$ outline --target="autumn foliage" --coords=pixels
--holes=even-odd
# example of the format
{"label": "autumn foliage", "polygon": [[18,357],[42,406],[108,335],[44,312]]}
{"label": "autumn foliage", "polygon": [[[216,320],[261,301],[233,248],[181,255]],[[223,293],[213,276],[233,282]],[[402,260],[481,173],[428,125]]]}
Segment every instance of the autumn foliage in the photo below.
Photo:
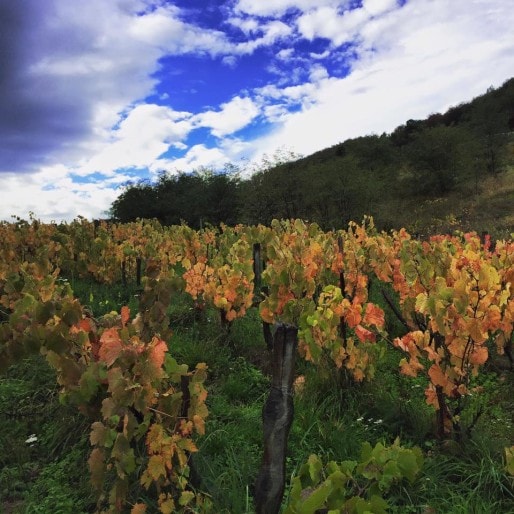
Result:
{"label": "autumn foliage", "polygon": [[[129,486],[135,477],[144,490],[153,491],[161,513],[185,511],[193,507],[208,510],[208,501],[189,486],[189,456],[196,451],[195,435],[204,433],[206,367],[200,363],[193,371],[173,360],[173,341],[167,311],[176,290],[189,294],[198,307],[209,305],[219,310],[227,323],[244,316],[257,300],[261,319],[267,323],[283,322],[298,326],[299,352],[308,361],[347,370],[356,382],[373,377],[385,341],[403,354],[399,371],[408,376],[424,375],[427,379],[426,402],[435,408],[439,437],[460,436],[462,414],[471,395],[480,394],[473,381],[493,352],[501,354],[512,345],[514,318],[514,243],[510,241],[482,241],[475,233],[433,237],[425,242],[414,239],[404,230],[378,234],[369,218],[360,225],[351,223],[346,231],[322,231],[319,226],[298,220],[272,222],[272,227],[208,227],[197,232],[184,225],[167,227],[145,220],[127,224],[90,223],[81,218],[69,224],[47,226],[37,221],[0,224],[0,303],[3,318],[0,327],[0,365],[4,368],[29,353],[41,352],[56,371],[63,397],[92,419],[90,468],[92,480],[99,493],[98,512],[146,512],[143,501],[128,506]],[[74,298],[69,284],[61,277],[76,275],[104,282],[135,281],[139,266],[143,276],[139,310],[133,317],[126,306],[109,319],[97,319]],[[384,310],[369,299],[370,283],[391,285],[405,333],[389,342]],[[260,244],[264,266],[258,291],[255,286],[253,247]]]}

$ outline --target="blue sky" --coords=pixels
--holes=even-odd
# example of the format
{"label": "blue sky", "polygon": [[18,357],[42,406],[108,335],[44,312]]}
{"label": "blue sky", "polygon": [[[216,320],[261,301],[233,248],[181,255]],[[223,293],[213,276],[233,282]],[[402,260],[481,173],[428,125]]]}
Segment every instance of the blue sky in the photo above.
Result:
{"label": "blue sky", "polygon": [[174,173],[202,168],[222,169],[228,164],[238,166],[244,176],[278,152],[307,155],[352,137],[389,131],[409,119],[423,118],[484,93],[489,86],[497,87],[514,74],[514,10],[508,0],[90,0],[78,3],[74,0],[0,0],[0,219],[9,220],[13,214],[27,219],[30,211],[44,221],[102,217],[127,181],[154,177],[163,170]]}

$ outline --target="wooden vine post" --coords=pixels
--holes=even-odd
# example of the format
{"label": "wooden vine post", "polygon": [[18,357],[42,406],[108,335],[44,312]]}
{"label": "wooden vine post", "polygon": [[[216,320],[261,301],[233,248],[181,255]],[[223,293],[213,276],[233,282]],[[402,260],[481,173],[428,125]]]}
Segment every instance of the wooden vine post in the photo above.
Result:
{"label": "wooden vine post", "polygon": [[269,396],[263,408],[262,419],[263,417],[264,449],[262,465],[255,486],[255,501],[257,514],[278,514],[283,496],[285,485],[285,466],[288,434],[293,420],[294,409],[293,400],[293,387],[295,360],[298,338],[298,330],[295,326],[284,324],[277,324],[273,341],[273,361],[272,384]]}
{"label": "wooden vine post", "polygon": [[[253,248],[253,262],[254,278],[255,304],[259,304],[262,299],[263,294],[268,295],[269,291],[267,286],[263,285],[262,278],[262,274],[265,264],[262,259],[261,244],[259,243],[254,243]],[[271,324],[262,320],[263,334],[266,345],[269,352],[273,351],[273,337],[271,329]]]}

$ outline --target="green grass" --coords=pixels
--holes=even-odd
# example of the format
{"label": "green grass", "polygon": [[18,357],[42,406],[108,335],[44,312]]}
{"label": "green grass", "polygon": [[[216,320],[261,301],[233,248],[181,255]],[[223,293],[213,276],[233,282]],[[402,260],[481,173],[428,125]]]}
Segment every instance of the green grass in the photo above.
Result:
{"label": "green grass", "polygon": [[[434,411],[424,403],[425,379],[401,376],[398,371],[399,353],[389,347],[380,355],[374,380],[357,384],[346,374],[329,365],[318,367],[297,359],[297,374],[305,375],[305,385],[294,397],[295,415],[289,438],[284,506],[288,499],[290,481],[311,453],[318,453],[324,462],[357,458],[363,442],[390,444],[397,436],[406,447],[418,445],[425,454],[425,466],[413,484],[401,483],[391,490],[388,500],[393,513],[481,514],[514,512],[514,482],[503,471],[503,448],[514,441],[512,388],[514,384],[514,374],[492,368],[479,375],[476,385],[482,385],[488,393],[471,399],[471,409],[483,408],[483,414],[469,435],[465,436],[461,444],[436,442],[433,433]],[[254,485],[261,464],[263,443],[261,413],[270,385],[270,356],[266,349],[257,312],[253,308],[245,318],[235,320],[228,331],[222,330],[218,313],[213,309],[196,310],[188,295],[177,294],[169,312],[172,333],[168,350],[179,361],[193,367],[200,362],[208,363],[209,372],[207,384],[209,416],[206,423],[206,434],[197,440],[199,451],[192,458],[195,473],[200,477],[197,487],[211,496],[216,514],[254,513],[253,499]],[[0,380],[0,503],[6,512],[44,514],[93,512],[95,501],[88,484],[89,422],[72,407],[61,405],[53,372],[38,355],[11,368]],[[95,302],[92,306],[95,317],[118,308],[128,300],[133,302],[133,292],[122,292],[120,288],[75,282],[76,293]],[[32,433],[38,438],[34,444],[26,443]],[[380,303],[380,290],[372,290]],[[394,330],[401,334],[401,326],[394,325]]]}
{"label": "green grass", "polygon": [[59,401],[59,393],[54,373],[40,356],[34,356],[10,368],[0,379],[0,512],[39,513],[77,514],[88,511],[93,501],[88,482],[87,463],[89,422],[78,413],[75,408],[62,405]]}

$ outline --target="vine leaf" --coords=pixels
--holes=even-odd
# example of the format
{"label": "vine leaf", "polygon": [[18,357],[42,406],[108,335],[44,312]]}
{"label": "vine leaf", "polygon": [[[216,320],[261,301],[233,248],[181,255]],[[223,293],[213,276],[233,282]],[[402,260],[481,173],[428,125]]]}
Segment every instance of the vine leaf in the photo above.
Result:
{"label": "vine leaf", "polygon": [[104,331],[100,339],[101,345],[99,351],[99,357],[101,361],[105,362],[107,366],[111,366],[116,360],[119,356],[122,351],[122,342],[116,327],[112,327]]}
{"label": "vine leaf", "polygon": [[168,348],[165,342],[157,337],[154,337],[150,344],[150,348],[148,356],[148,360],[156,367],[154,368],[160,369],[164,363],[166,353]]}

